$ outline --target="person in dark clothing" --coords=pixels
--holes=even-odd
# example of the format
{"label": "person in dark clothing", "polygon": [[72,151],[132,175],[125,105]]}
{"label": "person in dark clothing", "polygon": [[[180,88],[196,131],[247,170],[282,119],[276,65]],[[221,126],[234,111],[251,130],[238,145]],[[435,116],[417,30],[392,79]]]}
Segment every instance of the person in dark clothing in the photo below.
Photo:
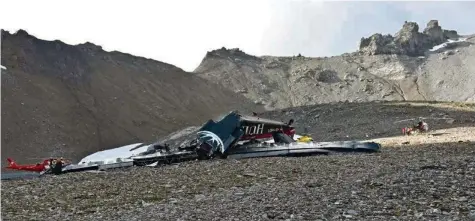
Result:
{"label": "person in dark clothing", "polygon": [[419,121],[416,127],[415,125],[415,128],[419,130],[421,132],[427,132],[429,130],[428,125],[427,123],[423,121]]}
{"label": "person in dark clothing", "polygon": [[56,162],[53,168],[52,169],[53,174],[58,175],[62,173],[63,161],[61,160],[55,160]]}
{"label": "person in dark clothing", "polygon": [[289,126],[290,126],[294,123],[294,119],[290,119],[288,123],[286,124]]}

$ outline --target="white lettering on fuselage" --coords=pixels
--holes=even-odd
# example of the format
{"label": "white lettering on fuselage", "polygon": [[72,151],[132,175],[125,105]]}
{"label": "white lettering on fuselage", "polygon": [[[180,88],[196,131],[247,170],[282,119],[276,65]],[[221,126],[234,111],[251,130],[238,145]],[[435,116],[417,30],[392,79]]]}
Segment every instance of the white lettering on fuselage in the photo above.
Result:
{"label": "white lettering on fuselage", "polygon": [[[264,124],[256,124],[258,125],[249,126],[245,126],[243,127],[244,131],[244,135],[249,135],[264,134]],[[265,133],[271,133],[275,131],[278,131],[284,129],[281,127],[279,128],[270,128],[265,131]]]}
{"label": "white lettering on fuselage", "polygon": [[257,124],[259,125],[251,126],[246,126],[244,127],[245,135],[252,135],[259,134],[263,134],[264,130],[264,124]]}

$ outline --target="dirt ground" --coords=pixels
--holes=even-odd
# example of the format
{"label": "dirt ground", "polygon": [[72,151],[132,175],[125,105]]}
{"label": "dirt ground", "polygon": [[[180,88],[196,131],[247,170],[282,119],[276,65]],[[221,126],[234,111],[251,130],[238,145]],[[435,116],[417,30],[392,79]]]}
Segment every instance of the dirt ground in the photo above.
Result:
{"label": "dirt ground", "polygon": [[456,128],[452,128],[435,130],[425,133],[407,136],[401,136],[385,138],[372,139],[368,140],[380,143],[384,146],[391,146],[398,147],[410,145],[438,144],[446,143],[467,142],[475,142],[475,127],[458,127]]}

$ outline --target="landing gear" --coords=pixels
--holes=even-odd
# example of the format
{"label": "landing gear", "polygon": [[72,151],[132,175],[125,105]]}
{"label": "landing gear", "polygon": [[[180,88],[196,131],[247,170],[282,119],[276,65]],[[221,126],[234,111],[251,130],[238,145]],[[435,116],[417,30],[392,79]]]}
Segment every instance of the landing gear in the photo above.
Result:
{"label": "landing gear", "polygon": [[196,151],[199,160],[207,160],[211,159],[213,155],[212,146],[205,142],[202,142],[198,147]]}

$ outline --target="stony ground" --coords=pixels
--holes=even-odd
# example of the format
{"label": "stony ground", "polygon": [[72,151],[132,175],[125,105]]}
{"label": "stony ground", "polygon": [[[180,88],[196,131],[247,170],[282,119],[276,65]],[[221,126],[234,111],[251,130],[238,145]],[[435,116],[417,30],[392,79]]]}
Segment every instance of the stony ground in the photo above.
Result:
{"label": "stony ground", "polygon": [[[2,220],[42,220],[51,219],[88,220],[265,220],[272,219],[333,220],[346,219],[369,220],[475,220],[475,108],[474,104],[423,102],[401,103],[396,102],[382,103],[374,102],[365,104],[347,103],[319,105],[268,112],[264,116],[286,121],[294,116],[297,128],[310,128],[306,131],[317,140],[361,139],[377,141],[383,144],[382,152],[375,154],[320,156],[297,158],[278,158],[192,162],[158,168],[135,168],[97,173],[90,172],[67,174],[60,176],[45,176],[40,179],[2,181]],[[409,126],[416,117],[424,117],[433,130],[428,134],[407,137],[400,135],[400,127]]]}
{"label": "stony ground", "polygon": [[[364,104],[350,103],[319,105],[268,112],[264,116],[286,121],[294,116],[297,128],[310,128],[306,131],[317,140],[362,139],[377,141],[385,146],[379,154],[320,156],[300,158],[281,158],[251,159],[238,161],[226,160],[207,162],[193,162],[159,168],[136,168],[98,173],[77,173],[58,176],[45,176],[40,179],[8,181],[2,181],[2,220],[44,220],[50,217],[54,219],[89,220],[231,220],[303,219],[310,220],[358,219],[363,220],[409,220],[414,219],[439,220],[469,220],[475,214],[475,118],[473,104],[423,102],[401,103],[396,102],[384,103],[373,102]],[[409,126],[416,117],[424,117],[433,130],[428,134],[416,136],[400,136],[400,127]]]}
{"label": "stony ground", "polygon": [[[298,220],[475,220],[475,108],[474,104],[424,102],[402,103],[377,103],[344,103],[312,106],[268,112],[263,115],[285,121],[294,116],[297,128],[310,128],[307,132],[317,140],[360,139],[377,141],[383,144],[382,152],[374,154],[319,156],[296,158],[277,158],[191,162],[157,168],[136,168],[96,173],[87,172],[43,177],[39,179],[2,181],[2,216],[3,220],[187,220],[269,220],[273,219]],[[400,135],[400,127],[410,125],[416,117],[425,117],[432,130],[429,134],[408,137]]]}
{"label": "stony ground", "polygon": [[270,220],[274,219],[299,220],[475,220],[475,141],[471,141],[394,147],[384,147],[381,153],[371,154],[320,156],[297,158],[276,158],[195,162],[157,168],[135,168],[98,173],[85,172],[68,174],[60,176],[46,176],[40,179],[9,181],[2,182],[2,220],[209,220]]}

